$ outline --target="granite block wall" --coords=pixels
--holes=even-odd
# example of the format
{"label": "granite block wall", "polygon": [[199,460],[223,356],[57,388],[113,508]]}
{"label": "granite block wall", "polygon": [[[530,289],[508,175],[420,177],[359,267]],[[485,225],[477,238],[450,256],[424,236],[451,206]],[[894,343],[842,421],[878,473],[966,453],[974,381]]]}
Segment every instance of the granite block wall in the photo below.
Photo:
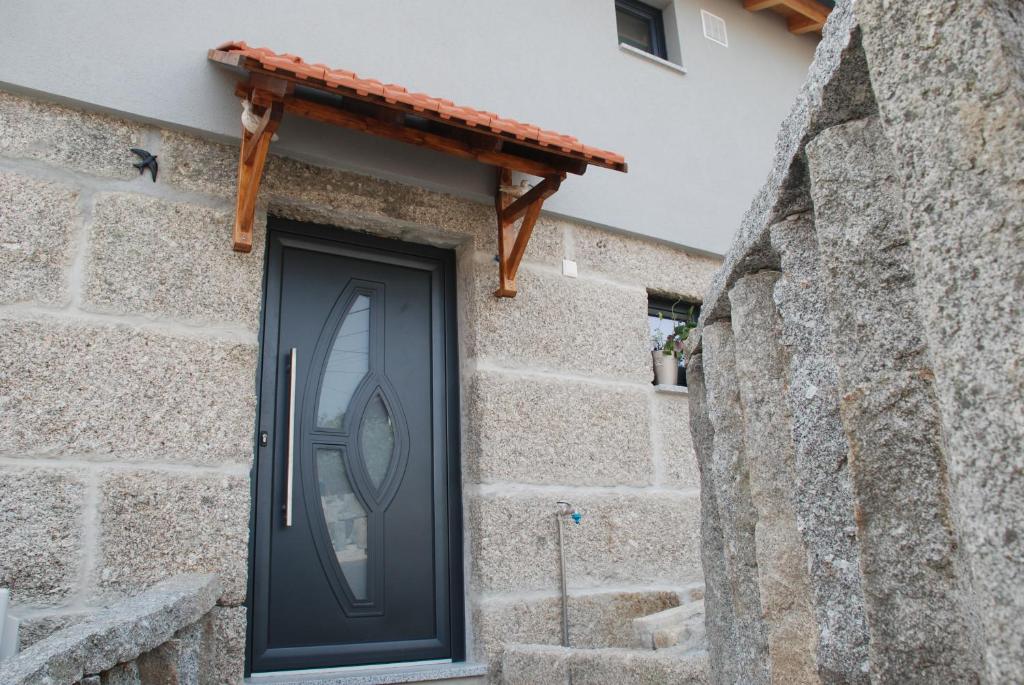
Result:
{"label": "granite block wall", "polygon": [[[264,241],[268,214],[455,249],[458,279],[469,656],[497,665],[506,641],[558,643],[554,502],[569,499],[584,512],[583,524],[566,532],[574,631],[584,647],[620,644],[630,618],[700,597],[699,488],[685,393],[659,393],[652,387],[645,311],[648,290],[695,299],[706,289],[719,260],[544,215],[535,230],[518,279],[520,295],[511,301],[494,299],[496,234],[493,207],[357,174],[271,156],[257,208],[254,251],[244,255],[230,250],[237,162],[236,146],[0,91],[0,385],[0,510],[0,586],[11,587],[27,643],[177,572],[216,572],[221,578],[219,620],[205,642],[227,645],[221,671],[229,682],[241,672],[247,564]],[[129,147],[144,147],[160,157],[157,183],[133,170]],[[579,278],[565,278],[560,269],[563,257],[578,261]]]}

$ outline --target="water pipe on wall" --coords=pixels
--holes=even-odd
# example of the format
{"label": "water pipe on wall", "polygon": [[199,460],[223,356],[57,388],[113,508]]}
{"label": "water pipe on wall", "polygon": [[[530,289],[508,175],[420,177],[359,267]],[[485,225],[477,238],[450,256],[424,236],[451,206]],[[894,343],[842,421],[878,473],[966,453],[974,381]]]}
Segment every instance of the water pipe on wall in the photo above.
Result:
{"label": "water pipe on wall", "polygon": [[558,534],[558,543],[560,559],[561,583],[561,607],[562,629],[562,643],[563,647],[569,647],[567,583],[565,557],[563,538],[563,519],[570,518],[578,525],[582,517],[581,513],[570,503],[563,501],[558,501],[555,517]]}

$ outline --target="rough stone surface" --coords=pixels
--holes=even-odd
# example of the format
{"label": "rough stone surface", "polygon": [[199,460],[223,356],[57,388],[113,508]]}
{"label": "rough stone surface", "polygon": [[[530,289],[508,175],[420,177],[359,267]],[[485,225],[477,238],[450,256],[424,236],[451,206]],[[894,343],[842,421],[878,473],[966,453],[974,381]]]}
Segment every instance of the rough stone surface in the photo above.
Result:
{"label": "rough stone surface", "polygon": [[161,130],[162,141],[160,158],[162,179],[168,184],[184,190],[233,199],[237,191],[239,150],[237,143],[231,145],[212,141],[177,131]]}
{"label": "rough stone surface", "polygon": [[810,584],[807,572],[807,553],[798,529],[793,503],[789,495],[795,481],[794,450],[790,431],[791,419],[785,397],[789,364],[788,356],[781,346],[781,320],[772,300],[779,272],[763,271],[737,280],[729,294],[735,343],[736,373],[744,412],[746,449],[751,500],[757,513],[755,540],[761,605],[767,630],[770,675],[773,681],[789,683],[817,683],[816,642],[817,632],[812,608]]}
{"label": "rough stone surface", "polygon": [[69,626],[77,624],[90,617],[92,612],[88,610],[75,611],[70,613],[66,610],[54,610],[53,612],[24,616],[22,611],[14,607],[11,614],[19,617],[20,622],[19,629],[19,643],[20,649],[24,649],[47,637],[57,631]]}
{"label": "rough stone surface", "polygon": [[573,650],[560,647],[545,647],[533,645],[518,645],[512,644],[504,650],[501,662],[501,685],[535,685],[540,682],[552,685],[569,685],[569,663]]}
{"label": "rough stone surface", "polygon": [[901,193],[889,162],[891,155],[876,117],[829,128],[807,147],[822,268],[843,400],[840,405],[850,447],[864,593],[870,637],[869,655],[872,678],[895,682],[927,675],[926,681],[967,682],[980,678],[982,670],[975,620],[970,616],[966,569],[961,557],[951,505],[941,425],[938,417],[930,361],[921,333],[908,237],[900,217]]}
{"label": "rough stone surface", "polygon": [[207,476],[185,473],[130,470],[111,472],[100,484],[100,551],[95,580],[104,596],[118,596],[135,592],[173,573],[216,572],[221,579],[224,592],[221,603],[238,604],[244,600],[246,592],[250,502],[249,479],[243,476],[213,474]]}
{"label": "rough stone surface", "polygon": [[704,601],[691,602],[633,619],[634,639],[633,647],[639,648],[662,649],[678,646],[688,650],[703,649],[705,644]]}
{"label": "rough stone surface", "polygon": [[506,650],[502,664],[502,684],[507,685],[606,685],[613,683],[629,683],[633,685],[662,685],[669,683],[680,685],[694,685],[708,682],[707,675],[708,666],[706,656],[703,652],[687,653],[678,649],[658,650],[600,649],[588,650],[526,645],[513,645]]}
{"label": "rough stone surface", "polygon": [[467,335],[467,355],[496,359],[504,364],[646,383],[652,379],[646,316],[648,295],[642,288],[626,288],[580,278],[571,280],[553,272],[528,268],[520,268],[517,278],[519,293],[516,298],[494,298],[495,274],[491,269],[483,270],[473,284],[466,319],[476,323]]}
{"label": "rough stone surface", "polygon": [[449,235],[465,238],[492,239],[496,242],[496,231],[493,205],[478,203],[416,187],[339,170],[319,167],[276,156],[269,159],[265,181],[265,194],[272,208],[277,201],[294,202],[356,217],[385,217],[392,221],[417,226],[428,226]]}
{"label": "rough stone surface", "polygon": [[[569,599],[569,626],[570,644],[574,647],[590,648],[609,647],[632,647],[635,640],[631,625],[632,619],[679,606],[680,598],[676,591],[658,591],[570,594]],[[473,610],[473,624],[477,632],[477,646],[495,667],[505,643],[561,645],[561,597],[551,596],[535,599],[497,596],[478,601]]]}
{"label": "rough stone surface", "polygon": [[246,610],[245,606],[233,607],[218,606],[213,608],[202,621],[202,644],[200,676],[200,685],[237,685],[243,679],[246,642]]}
{"label": "rough stone surface", "polygon": [[843,419],[850,434],[852,470],[855,484],[864,591],[870,635],[870,667],[872,676],[882,682],[979,682],[981,677],[980,648],[975,642],[962,585],[963,567],[958,563],[956,541],[942,458],[941,433],[929,371],[888,373],[847,393],[842,403]]}
{"label": "rough stone surface", "polygon": [[5,464],[0,469],[0,546],[4,551],[0,556],[0,586],[11,590],[13,604],[55,605],[65,601],[76,589],[83,552],[82,520],[85,496],[85,474],[78,469],[25,467]]}
{"label": "rough stone surface", "polygon": [[8,685],[37,685],[41,683],[74,683],[86,675],[102,673],[119,663],[128,662],[168,641],[183,627],[194,624],[213,607],[221,591],[215,576],[184,575],[166,580],[143,593],[97,613],[92,619],[60,631],[41,641],[0,665],[0,681]]}
{"label": "rough stone surface", "polygon": [[233,225],[233,212],[227,208],[219,209],[174,202],[134,194],[108,194],[97,197],[89,234],[90,243],[85,286],[85,306],[94,310],[165,316],[176,319],[215,324],[237,324],[254,332],[258,329],[263,275],[263,240],[265,233],[262,223],[255,227],[253,253],[245,254],[226,249]]}
{"label": "rough stone surface", "polygon": [[578,652],[570,661],[571,685],[607,685],[611,683],[630,683],[634,685],[661,685],[665,683],[673,683],[681,685],[699,685],[707,682],[707,659],[702,653],[690,654],[674,649],[652,651],[609,649]]}
{"label": "rough stone surface", "polygon": [[973,566],[974,589],[983,628],[988,681],[1024,683],[1024,545],[1024,412],[1020,333],[1024,328],[1024,22],[1019,1],[938,3],[919,0],[899,3],[868,3],[858,8],[881,115],[904,189],[903,215],[911,242],[923,329],[930,348],[945,433],[951,479],[956,488],[963,542]]}
{"label": "rough stone surface", "polygon": [[141,674],[140,676],[139,667],[136,661],[132,661],[125,663],[119,664],[101,674],[101,685],[142,685]]}
{"label": "rough stone surface", "polygon": [[199,624],[193,624],[180,629],[173,638],[155,649],[141,655],[137,660],[140,679],[147,685],[200,685],[200,654],[202,630]]}
{"label": "rough stone surface", "polygon": [[[663,492],[659,494],[582,494],[573,496],[573,503],[583,514],[581,525],[565,524],[565,550],[570,589],[644,584],[678,586],[700,579],[698,539],[699,504],[696,497]],[[470,532],[473,587],[481,591],[557,590],[559,581],[554,506],[557,495],[532,493],[525,491],[469,496],[467,523]]]}
{"label": "rough stone surface", "polygon": [[78,193],[72,188],[11,173],[0,173],[0,273],[4,274],[0,282],[0,302],[38,302],[48,304],[60,304],[69,299],[67,271],[72,261],[73,246],[72,242],[77,214]]}
{"label": "rough stone surface", "polygon": [[[493,206],[343,170],[325,168],[271,155],[268,160],[260,193],[260,200],[269,205],[271,213],[301,220],[309,220],[399,238],[411,238],[448,246],[469,242],[479,249],[490,249],[497,238]],[[163,160],[169,183],[184,189],[232,198],[236,192],[238,148],[175,132],[163,132]]]}
{"label": "rough stone surface", "polygon": [[[908,236],[899,224],[900,190],[889,160],[891,152],[874,117],[835,127],[819,135],[806,149],[813,180],[815,222],[821,253],[821,273],[829,300],[833,347],[843,382],[848,386],[871,374],[889,370],[921,368],[930,364],[920,325],[906,325],[918,320]],[[851,303],[847,306],[839,306],[841,298]]]}
{"label": "rough stone surface", "polygon": [[[691,336],[691,352],[703,352],[710,417],[721,409],[712,395],[708,345],[717,321],[732,317],[727,293],[740,279],[768,268],[785,273],[774,293],[784,321],[781,339],[791,355],[788,391],[796,469],[795,507],[808,549],[818,628],[819,677],[828,682],[1024,682],[1024,556],[1019,552],[1024,519],[1024,404],[1019,342],[1024,316],[1024,14],[1015,0],[952,2],[863,0],[837,4],[798,103],[780,131],[775,168],[750,210],[704,301],[701,330]],[[869,637],[867,666],[852,672],[864,644],[856,619],[858,579]],[[722,439],[718,426],[694,420],[697,446]],[[806,226],[812,207],[820,255],[816,260]],[[856,537],[836,535],[852,512]],[[715,550],[714,530],[705,528],[704,551]],[[848,456],[835,425],[837,397]],[[735,541],[722,523],[725,551]],[[709,602],[720,581],[707,578]],[[830,336],[822,336],[821,321],[830,323]]]}
{"label": "rough stone surface", "polygon": [[792,420],[791,430],[795,453],[793,464],[796,487],[789,493],[807,552],[818,632],[817,657],[819,674],[824,682],[866,683],[868,678],[867,631],[860,580],[859,557],[853,513],[853,496],[848,464],[849,447],[840,421],[838,380],[828,325],[827,307],[818,269],[818,248],[812,216],[798,213],[771,228],[771,243],[780,255],[783,273],[774,288],[774,298],[783,322],[779,338],[790,360],[787,375],[787,399]]}
{"label": "rough stone surface", "polygon": [[[732,624],[723,627],[723,637],[733,637],[730,641],[721,643],[729,667],[712,673],[717,682],[765,683],[769,682],[767,637],[762,618],[755,539],[756,513],[751,498],[742,406],[736,376],[735,342],[731,323],[719,322],[704,328],[702,363],[708,416],[712,435],[710,459],[704,464],[711,477],[703,483],[713,482],[723,543],[725,575],[721,587],[730,595],[722,607],[731,606]],[[723,615],[728,619],[729,614],[715,614],[711,598],[707,598],[708,616]],[[719,679],[719,674],[733,678],[729,681]],[[708,639],[717,639],[711,630]]]}
{"label": "rough stone surface", "polygon": [[688,253],[681,248],[574,223],[572,230],[574,258],[582,275],[592,271],[627,283],[641,285],[650,290],[699,302],[720,262],[719,258]]}
{"label": "rough stone surface", "polygon": [[651,425],[647,389],[642,386],[616,385],[571,381],[541,376],[525,376],[517,373],[479,372],[474,375],[468,397],[467,454],[471,477],[481,482],[555,483],[579,485],[643,485],[653,482],[653,469],[650,440]]}
{"label": "rough stone surface", "polygon": [[129,148],[141,146],[144,127],[138,124],[96,113],[88,113],[49,103],[0,92],[0,156],[37,160],[92,175],[129,179],[140,176],[131,163],[138,160],[129,152]]}
{"label": "rough stone surface", "polygon": [[691,354],[688,361],[689,403],[690,428],[700,475],[701,509],[701,554],[705,585],[704,603],[710,680],[714,682],[736,683],[736,660],[732,658],[732,651],[736,646],[736,622],[732,601],[731,582],[725,556],[725,544],[718,496],[723,486],[715,480],[715,470],[712,463],[714,439],[714,429],[709,415],[704,368],[704,354]]}
{"label": "rough stone surface", "polygon": [[173,336],[151,330],[47,318],[31,320],[4,320],[0,325],[0,430],[6,438],[0,454],[48,456],[55,453],[104,454],[128,460],[205,463],[247,463],[251,458],[255,399],[256,345]]}
{"label": "rough stone surface", "polygon": [[690,416],[688,397],[684,394],[656,393],[654,395],[654,425],[656,450],[661,463],[665,485],[682,489],[695,489],[700,487],[697,459],[689,426]]}

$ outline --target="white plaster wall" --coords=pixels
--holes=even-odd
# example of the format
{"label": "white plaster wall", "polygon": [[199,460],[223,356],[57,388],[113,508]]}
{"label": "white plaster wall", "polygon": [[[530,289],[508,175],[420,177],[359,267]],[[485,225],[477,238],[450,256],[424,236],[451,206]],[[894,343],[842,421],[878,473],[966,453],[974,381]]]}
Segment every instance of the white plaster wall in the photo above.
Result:
{"label": "white plaster wall", "polygon": [[[652,4],[672,5],[669,42],[677,41],[685,75],[622,50],[617,45],[613,0],[391,0],[306,0],[288,3],[269,0],[203,0],[157,1],[4,0],[0,5],[0,83],[219,137],[238,137],[238,103],[230,93],[234,75],[206,61],[206,50],[228,39],[240,39],[335,66],[574,135],[587,143],[624,153],[631,166],[627,175],[594,168],[581,178],[571,178],[546,206],[551,212],[716,253],[723,253],[750,197],[767,176],[777,125],[786,113],[812,58],[816,37],[790,35],[778,15],[746,12],[738,0],[652,0]],[[275,152],[335,167],[359,170],[481,199],[491,193],[492,174],[488,167],[305,121],[286,119]],[[700,18],[702,7],[726,19],[731,46],[724,48],[703,38]]]}

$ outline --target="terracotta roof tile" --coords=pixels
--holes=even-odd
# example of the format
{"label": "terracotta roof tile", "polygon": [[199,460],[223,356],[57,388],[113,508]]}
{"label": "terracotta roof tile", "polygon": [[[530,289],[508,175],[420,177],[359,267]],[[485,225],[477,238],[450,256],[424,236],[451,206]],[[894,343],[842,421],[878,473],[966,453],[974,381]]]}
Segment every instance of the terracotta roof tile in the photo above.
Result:
{"label": "terracotta roof tile", "polygon": [[280,54],[266,48],[254,48],[241,41],[231,41],[219,45],[216,50],[238,54],[257,62],[262,69],[273,72],[281,72],[324,90],[349,90],[362,97],[373,96],[382,97],[387,104],[400,104],[410,107],[415,111],[434,113],[446,120],[453,120],[470,127],[488,127],[492,132],[513,136],[517,140],[550,149],[581,156],[585,159],[625,169],[625,160],[622,155],[598,148],[584,145],[575,137],[542,129],[536,126],[501,117],[494,113],[458,105],[450,101],[420,93],[411,93],[404,87],[394,84],[384,84],[377,80],[362,78],[350,71],[331,68],[322,64],[309,64],[298,56],[285,53]]}

